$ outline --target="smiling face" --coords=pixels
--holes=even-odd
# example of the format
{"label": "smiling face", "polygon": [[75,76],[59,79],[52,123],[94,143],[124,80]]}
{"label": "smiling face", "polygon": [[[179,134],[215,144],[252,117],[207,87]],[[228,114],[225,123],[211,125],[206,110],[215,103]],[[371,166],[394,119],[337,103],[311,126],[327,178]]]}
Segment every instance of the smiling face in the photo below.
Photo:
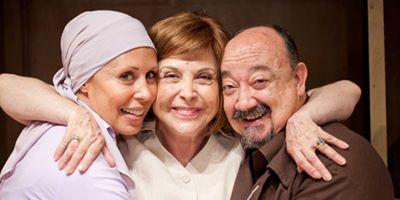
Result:
{"label": "smiling face", "polygon": [[154,50],[150,48],[137,48],[121,55],[109,62],[101,69],[88,81],[79,90],[78,97],[82,100],[111,126],[117,134],[131,135],[137,133],[141,128],[144,117],[156,96],[157,86],[156,77],[158,69],[157,65],[156,54]]}
{"label": "smiling face", "polygon": [[158,124],[159,128],[167,132],[176,133],[186,137],[195,137],[205,133],[211,120],[212,120],[218,111],[219,103],[219,90],[217,78],[217,62],[210,48],[198,50],[185,54],[167,57],[159,62],[159,80],[157,97],[153,106],[153,110],[158,119]]}
{"label": "smiling face", "polygon": [[224,100],[224,109],[231,125],[235,131],[242,135],[245,147],[250,148],[256,148],[261,146],[271,138],[271,133],[276,133],[284,127],[288,118],[295,112],[301,104],[305,94],[305,89],[306,69],[303,63],[297,65],[295,71],[291,68],[285,44],[280,36],[272,28],[254,28],[243,32],[230,41],[226,47],[222,65],[222,81]]}

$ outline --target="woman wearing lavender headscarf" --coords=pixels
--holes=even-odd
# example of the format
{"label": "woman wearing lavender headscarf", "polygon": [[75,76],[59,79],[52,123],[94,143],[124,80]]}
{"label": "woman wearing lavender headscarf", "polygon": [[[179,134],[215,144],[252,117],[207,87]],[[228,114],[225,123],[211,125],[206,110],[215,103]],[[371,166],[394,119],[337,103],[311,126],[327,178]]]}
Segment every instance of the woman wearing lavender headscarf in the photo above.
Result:
{"label": "woman wearing lavender headscarf", "polygon": [[[157,65],[155,49],[144,27],[141,22],[125,14],[113,11],[93,11],[82,13],[67,24],[61,38],[61,47],[63,66],[56,74],[53,81],[56,89],[59,94],[73,101],[93,115],[104,138],[109,151],[114,159],[116,167],[110,168],[103,156],[99,156],[92,165],[91,170],[84,174],[75,173],[70,176],[59,170],[57,165],[53,160],[53,153],[64,135],[66,130],[66,126],[42,122],[33,123],[25,128],[18,139],[15,149],[1,172],[0,199],[133,199],[134,184],[128,173],[128,169],[116,145],[116,134],[129,135],[137,133],[141,128],[144,117],[155,97],[157,87],[156,83]],[[75,137],[71,141],[77,144],[81,138]]]}

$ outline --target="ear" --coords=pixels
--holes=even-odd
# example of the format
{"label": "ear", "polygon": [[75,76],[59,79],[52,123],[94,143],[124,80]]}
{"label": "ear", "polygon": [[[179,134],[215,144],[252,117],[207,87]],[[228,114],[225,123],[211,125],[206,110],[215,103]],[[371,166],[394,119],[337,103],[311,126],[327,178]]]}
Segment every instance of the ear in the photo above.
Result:
{"label": "ear", "polygon": [[295,71],[296,81],[297,81],[296,86],[297,93],[300,97],[301,96],[305,95],[306,89],[306,83],[308,72],[307,68],[305,64],[306,63],[300,62],[296,65]]}

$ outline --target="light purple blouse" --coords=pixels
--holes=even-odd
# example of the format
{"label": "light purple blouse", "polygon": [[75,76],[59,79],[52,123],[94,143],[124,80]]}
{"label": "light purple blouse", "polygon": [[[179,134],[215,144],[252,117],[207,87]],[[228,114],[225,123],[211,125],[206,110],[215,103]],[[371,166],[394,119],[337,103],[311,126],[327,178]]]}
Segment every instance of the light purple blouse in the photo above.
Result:
{"label": "light purple blouse", "polygon": [[[52,156],[57,146],[65,133],[66,127],[48,123],[35,123],[24,129],[17,142],[14,150],[4,167],[0,175],[0,199],[84,199],[88,198],[95,199],[129,199],[133,197],[134,183],[130,177],[128,169],[115,141],[115,135],[110,126],[95,113],[91,111],[97,122],[105,139],[107,145],[116,163],[116,168],[110,168],[101,155],[85,174],[80,174],[76,172],[70,176],[66,176],[63,172],[58,170]],[[107,10],[87,11],[72,19],[65,27],[61,38],[61,49],[63,68],[58,71],[53,79],[56,90],[61,95],[91,110],[80,102],[75,94],[83,84],[107,63],[114,58],[132,49],[144,47],[155,49],[143,25],[140,21],[126,14],[120,12]]]}
{"label": "light purple blouse", "polygon": [[48,123],[36,122],[25,128],[18,139],[14,150],[1,172],[0,177],[1,182],[0,187],[0,199],[4,200],[11,199],[99,199],[133,199],[134,191],[134,184],[128,173],[128,170],[123,158],[115,142],[115,135],[111,127],[95,113],[92,112],[105,138],[107,146],[110,150],[116,162],[117,166],[112,168],[107,164],[103,155],[99,156],[86,173],[81,174],[77,169],[72,175],[68,176],[62,171],[58,170],[57,164],[53,159],[53,155],[57,146],[61,140],[66,131],[66,127],[61,125],[56,125]]}

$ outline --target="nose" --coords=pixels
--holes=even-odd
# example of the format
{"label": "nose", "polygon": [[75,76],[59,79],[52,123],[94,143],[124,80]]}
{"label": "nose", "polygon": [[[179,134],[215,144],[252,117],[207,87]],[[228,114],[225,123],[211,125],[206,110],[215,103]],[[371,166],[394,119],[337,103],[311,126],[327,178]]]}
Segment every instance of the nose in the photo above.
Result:
{"label": "nose", "polygon": [[152,92],[150,86],[147,82],[145,78],[141,78],[134,84],[135,90],[135,92],[133,96],[136,99],[141,102],[148,102],[152,100],[154,95],[154,92]]}
{"label": "nose", "polygon": [[190,102],[191,101],[197,97],[197,92],[196,87],[192,80],[188,78],[184,79],[183,80],[181,83],[181,89],[179,95],[182,98],[186,101]]}
{"label": "nose", "polygon": [[257,103],[256,99],[252,96],[249,88],[245,86],[241,86],[239,90],[238,100],[237,101],[235,105],[235,109],[241,111],[246,111],[256,106],[257,104]]}

